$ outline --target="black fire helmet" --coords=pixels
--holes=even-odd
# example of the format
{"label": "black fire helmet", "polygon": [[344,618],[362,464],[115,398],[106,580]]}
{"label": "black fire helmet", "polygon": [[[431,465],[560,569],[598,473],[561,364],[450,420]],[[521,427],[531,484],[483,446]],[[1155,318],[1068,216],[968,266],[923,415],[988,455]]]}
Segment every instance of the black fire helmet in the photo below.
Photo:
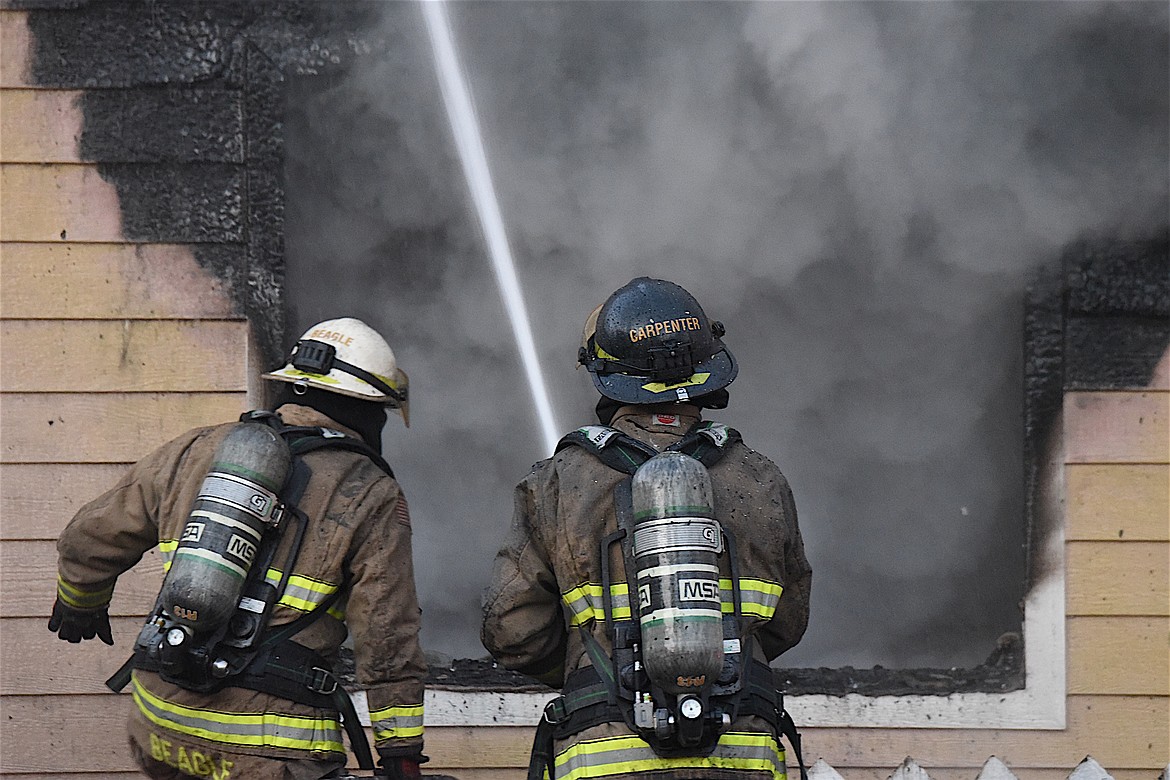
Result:
{"label": "black fire helmet", "polygon": [[588,369],[596,387],[602,395],[623,403],[648,404],[690,400],[724,388],[735,379],[739,367],[722,340],[725,330],[721,322],[709,320],[696,299],[682,287],[669,281],[639,277],[617,290],[591,314],[584,329],[578,361]]}

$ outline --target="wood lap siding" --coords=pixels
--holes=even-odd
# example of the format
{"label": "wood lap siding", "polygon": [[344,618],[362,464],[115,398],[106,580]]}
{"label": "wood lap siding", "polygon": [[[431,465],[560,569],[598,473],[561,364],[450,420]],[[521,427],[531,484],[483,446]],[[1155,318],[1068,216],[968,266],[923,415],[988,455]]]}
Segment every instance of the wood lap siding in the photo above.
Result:
{"label": "wood lap siding", "polygon": [[24,81],[25,54],[29,47],[23,12],[0,11],[0,306],[0,562],[0,774],[32,778],[112,780],[134,777],[122,724],[129,698],[108,693],[101,682],[123,662],[161,581],[161,558],[155,550],[119,581],[112,608],[115,648],[93,641],[76,646],[59,641],[44,628],[55,592],[55,539],[75,510],[114,483],[130,462],[187,428],[230,419],[248,406],[250,360],[249,327],[220,278],[200,267],[187,245],[125,241],[116,191],[100,177],[96,160],[80,160],[78,146],[81,121],[76,91],[35,89]]}

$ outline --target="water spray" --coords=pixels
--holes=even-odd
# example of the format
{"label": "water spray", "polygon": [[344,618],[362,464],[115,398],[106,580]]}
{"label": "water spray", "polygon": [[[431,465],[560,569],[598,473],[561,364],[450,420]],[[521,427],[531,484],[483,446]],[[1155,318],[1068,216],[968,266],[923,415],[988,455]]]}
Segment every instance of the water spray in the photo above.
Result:
{"label": "water spray", "polygon": [[473,104],[455,49],[444,0],[420,0],[445,105],[462,165],[487,244],[498,286],[506,308],[527,377],[548,453],[552,453],[559,438],[559,429],[555,422],[546,386],[541,372],[527,311],[489,169]]}

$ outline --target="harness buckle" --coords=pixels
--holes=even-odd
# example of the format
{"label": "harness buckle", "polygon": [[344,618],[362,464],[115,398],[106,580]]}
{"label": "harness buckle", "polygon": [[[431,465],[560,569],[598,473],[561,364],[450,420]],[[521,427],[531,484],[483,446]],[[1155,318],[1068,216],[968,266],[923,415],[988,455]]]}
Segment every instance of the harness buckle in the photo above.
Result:
{"label": "harness buckle", "polygon": [[332,695],[338,688],[338,681],[331,671],[318,667],[313,667],[309,670],[310,674],[310,679],[306,684],[306,688],[315,693],[326,695]]}
{"label": "harness buckle", "polygon": [[563,721],[569,714],[567,702],[564,696],[559,696],[546,703],[544,710],[544,719],[550,724],[555,725]]}

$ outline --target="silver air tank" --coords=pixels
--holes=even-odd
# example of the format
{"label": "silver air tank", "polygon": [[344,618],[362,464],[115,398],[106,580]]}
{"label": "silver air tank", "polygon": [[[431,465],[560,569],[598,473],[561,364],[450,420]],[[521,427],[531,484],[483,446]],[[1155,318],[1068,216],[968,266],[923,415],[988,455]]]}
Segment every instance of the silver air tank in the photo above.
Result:
{"label": "silver air tank", "polygon": [[723,662],[723,642],[718,557],[723,547],[721,527],[714,518],[711,482],[705,467],[696,459],[673,451],[656,455],[639,468],[631,482],[635,524],[633,546],[639,598],[643,664],[650,679],[669,694],[695,693],[718,678]]}
{"label": "silver air tank", "polygon": [[241,423],[233,428],[219,446],[191,510],[162,589],[160,606],[177,622],[197,632],[205,632],[224,624],[235,611],[244,582],[265,529],[278,520],[278,493],[288,473],[291,456],[285,440],[269,426],[255,423]]}

